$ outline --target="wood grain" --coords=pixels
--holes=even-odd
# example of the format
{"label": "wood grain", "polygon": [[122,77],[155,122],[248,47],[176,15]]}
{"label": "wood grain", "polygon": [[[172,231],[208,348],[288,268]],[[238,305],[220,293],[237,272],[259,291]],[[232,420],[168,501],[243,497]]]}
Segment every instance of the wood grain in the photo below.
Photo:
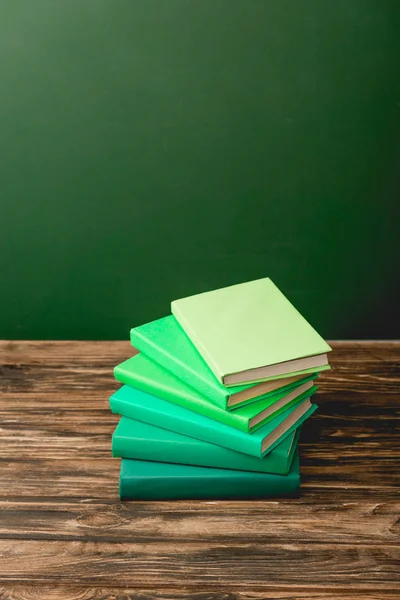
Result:
{"label": "wood grain", "polygon": [[[75,501],[61,499],[46,506],[46,520],[43,519],[43,503],[40,499],[25,501],[3,501],[0,506],[3,513],[0,534],[2,539],[92,541],[129,543],[133,539],[147,544],[184,542],[196,543],[204,542],[224,544],[228,541],[246,543],[250,540],[257,543],[276,544],[287,542],[344,543],[356,546],[397,545],[400,526],[398,519],[400,504],[393,502],[326,502],[322,496],[318,499],[314,497],[312,503],[306,498],[296,503],[296,511],[288,520],[287,515],[294,509],[290,501],[226,502],[124,503],[90,501],[79,504]],[[329,516],[340,516],[340,528],[332,524]]]}
{"label": "wood grain", "polygon": [[118,419],[108,409],[108,397],[117,387],[111,368],[134,353],[128,342],[0,342],[0,600],[29,600],[38,598],[168,600],[232,600],[368,598],[372,600],[400,597],[400,403],[400,344],[393,342],[336,342],[331,356],[332,370],[321,376],[316,400],[321,409],[304,425],[301,439],[302,495],[296,500],[243,502],[119,502],[117,492],[119,463],[110,457],[110,437]]}
{"label": "wood grain", "polygon": [[[158,541],[145,543],[140,540],[128,543],[119,542],[65,541],[22,541],[12,544],[6,539],[0,543],[0,572],[4,573],[2,582],[28,579],[45,583],[70,582],[92,585],[105,581],[112,585],[141,585],[147,572],[149,582],[159,587],[190,584],[199,590],[206,584],[227,579],[230,587],[238,590],[257,585],[262,581],[278,584],[283,581],[289,585],[324,585],[329,574],[336,585],[345,586],[361,580],[377,589],[390,587],[399,584],[398,568],[400,560],[400,548],[385,545],[363,546],[302,543],[300,547],[290,544],[263,544],[248,540],[244,543],[230,541],[224,544],[179,542],[179,547],[168,542]],[[267,567],[268,579],[264,572]]]}
{"label": "wood grain", "polygon": [[293,586],[278,587],[273,584],[268,584],[268,589],[264,586],[237,591],[223,591],[222,586],[217,584],[212,591],[195,591],[189,586],[184,585],[177,588],[166,588],[162,590],[148,587],[144,588],[127,586],[123,587],[103,587],[99,585],[95,587],[88,587],[77,584],[59,584],[55,586],[32,583],[28,585],[18,584],[9,585],[5,588],[0,586],[0,600],[74,600],[264,600],[269,597],[278,600],[365,600],[398,600],[398,594],[396,590],[390,591],[381,589],[374,591],[369,587],[360,585],[352,589],[337,586],[333,589],[327,586],[322,590],[315,586]]}

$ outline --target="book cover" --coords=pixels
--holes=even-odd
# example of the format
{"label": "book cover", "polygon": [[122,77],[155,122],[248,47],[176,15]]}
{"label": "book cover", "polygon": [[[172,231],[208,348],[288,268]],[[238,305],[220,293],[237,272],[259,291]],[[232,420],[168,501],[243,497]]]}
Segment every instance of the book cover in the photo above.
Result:
{"label": "book cover", "polygon": [[276,375],[292,371],[304,365],[315,368],[327,363],[326,353],[332,349],[272,282],[268,277],[258,280],[247,282],[173,301],[171,305],[172,312],[190,339],[220,382],[226,385],[257,381],[270,375]]}
{"label": "book cover", "polygon": [[300,428],[288,435],[264,458],[257,458],[161,428],[126,417],[122,417],[112,437],[112,456],[117,457],[151,461],[173,463],[230,469],[281,474],[284,475],[288,473],[297,445],[300,432]]}
{"label": "book cover", "polygon": [[309,399],[299,402],[252,433],[246,433],[223,424],[187,409],[125,385],[110,397],[110,407],[112,412],[182,434],[253,456],[260,457],[265,455],[269,452],[285,437],[301,425],[317,408]]}
{"label": "book cover", "polygon": [[315,369],[310,369],[281,376],[256,384],[249,384],[227,388],[220,383],[189,339],[174,317],[171,315],[132,329],[131,334],[131,341],[132,345],[154,362],[173,374],[174,376],[221,408],[230,410],[256,397],[272,392],[286,386],[296,385],[300,380],[319,371],[329,368],[328,365]]}
{"label": "book cover", "polygon": [[295,496],[299,493],[300,481],[300,473],[298,453],[296,452],[290,471],[287,475],[282,475],[220,469],[212,468],[125,459],[121,459],[120,483],[119,491],[121,500],[164,500],[203,499],[215,500],[226,499],[245,499]]}
{"label": "book cover", "polygon": [[278,414],[298,401],[310,396],[317,389],[310,380],[288,390],[280,390],[254,401],[231,412],[217,406],[175,377],[169,372],[142,354],[138,354],[115,368],[114,373],[116,380],[173,403],[184,407],[242,431],[252,431],[258,428]]}

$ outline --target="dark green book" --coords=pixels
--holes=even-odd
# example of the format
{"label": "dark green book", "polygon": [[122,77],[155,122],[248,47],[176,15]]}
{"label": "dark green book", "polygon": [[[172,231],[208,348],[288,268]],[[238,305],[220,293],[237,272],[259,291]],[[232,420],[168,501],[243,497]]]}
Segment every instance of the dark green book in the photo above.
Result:
{"label": "dark green book", "polygon": [[119,491],[121,500],[165,500],[204,499],[213,500],[263,498],[294,496],[298,494],[300,486],[300,474],[298,453],[297,450],[290,470],[287,475],[281,475],[182,465],[126,459],[121,460],[120,484]]}
{"label": "dark green book", "polygon": [[259,458],[251,456],[158,427],[132,419],[122,417],[112,437],[112,454],[116,457],[199,466],[281,474],[287,474],[290,468],[297,445],[300,432],[300,428],[288,435],[264,458]]}

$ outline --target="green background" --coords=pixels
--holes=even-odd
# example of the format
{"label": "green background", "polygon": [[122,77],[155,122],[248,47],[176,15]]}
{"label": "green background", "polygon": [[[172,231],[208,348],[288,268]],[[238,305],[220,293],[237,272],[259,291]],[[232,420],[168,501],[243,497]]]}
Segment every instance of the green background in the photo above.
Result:
{"label": "green background", "polygon": [[171,299],[218,287],[268,275],[326,338],[389,338],[398,336],[396,285],[398,281],[398,182],[396,178],[399,132],[400,2],[394,0],[19,0],[0,2],[0,270],[0,338],[95,339],[127,338],[130,327],[166,315]]}

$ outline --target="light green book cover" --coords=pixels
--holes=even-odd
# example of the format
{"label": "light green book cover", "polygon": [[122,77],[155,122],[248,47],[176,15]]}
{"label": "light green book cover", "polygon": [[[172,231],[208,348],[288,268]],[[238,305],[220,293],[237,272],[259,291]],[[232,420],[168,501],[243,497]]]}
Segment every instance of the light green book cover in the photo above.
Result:
{"label": "light green book cover", "polygon": [[311,375],[303,383],[288,390],[279,390],[275,393],[259,399],[230,412],[225,409],[215,405],[161,367],[142,354],[138,354],[114,368],[115,378],[120,382],[188,409],[242,431],[254,431],[273,418],[297,402],[312,395],[317,389],[313,384]]}
{"label": "light green book cover", "polygon": [[302,364],[312,367],[327,363],[326,353],[332,349],[294,307],[269,278],[265,278],[212,291],[173,301],[171,305],[172,312],[197,349],[221,383],[229,385],[259,381],[267,376],[297,370]]}
{"label": "light green book cover", "polygon": [[171,373],[187,385],[220,407],[229,410],[233,409],[246,401],[290,385],[295,385],[306,376],[312,375],[328,367],[306,370],[271,378],[258,384],[248,384],[227,388],[220,383],[174,317],[171,315],[131,329],[131,342],[134,347],[153,361]]}

